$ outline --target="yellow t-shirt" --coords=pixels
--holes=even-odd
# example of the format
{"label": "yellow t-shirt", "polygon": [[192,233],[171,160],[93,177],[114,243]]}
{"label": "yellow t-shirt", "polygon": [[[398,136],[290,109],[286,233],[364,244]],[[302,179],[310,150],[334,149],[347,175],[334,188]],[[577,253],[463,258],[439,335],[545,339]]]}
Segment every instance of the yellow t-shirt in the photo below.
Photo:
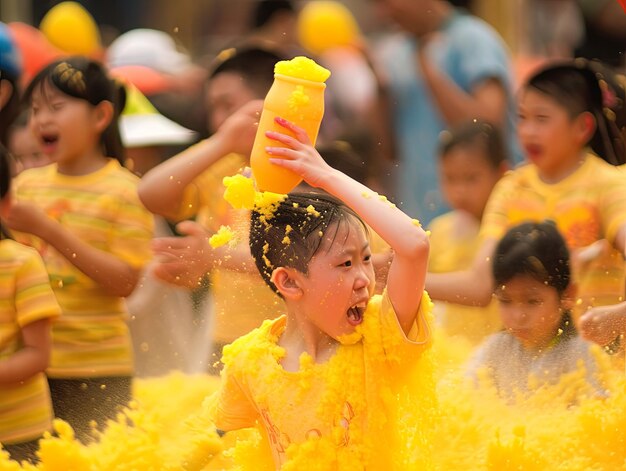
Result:
{"label": "yellow t-shirt", "polygon": [[[617,231],[626,221],[626,180],[619,170],[592,154],[588,154],[583,164],[572,174],[558,183],[548,184],[540,180],[535,165],[527,165],[505,175],[494,189],[486,208],[481,229],[481,237],[499,239],[511,226],[530,221],[553,220],[565,239],[570,250],[587,246],[603,238],[613,244]],[[573,274],[578,287],[578,294],[582,301],[574,315],[579,315],[585,307],[614,304],[622,300],[625,286],[623,257],[616,249],[608,254],[589,263],[583,272]]]}
{"label": "yellow t-shirt", "polygon": [[256,426],[260,428],[272,453],[276,469],[286,463],[290,469],[306,469],[306,460],[313,456],[319,469],[427,469],[430,455],[428,436],[435,410],[434,385],[432,378],[432,363],[429,355],[430,335],[429,321],[432,304],[425,292],[414,326],[409,335],[404,335],[386,292],[370,299],[362,325],[356,329],[363,337],[353,345],[340,345],[332,359],[317,365],[308,354],[301,355],[299,372],[286,372],[279,363],[286,353],[277,343],[286,326],[286,317],[264,322],[262,326],[225,348],[223,360],[222,385],[212,402],[212,412],[217,428],[227,431]]}
{"label": "yellow t-shirt", "polygon": [[[23,172],[15,180],[16,201],[34,204],[84,242],[96,248],[112,254],[138,270],[151,259],[150,241],[153,233],[153,217],[143,206],[137,196],[138,178],[111,158],[105,166],[93,173],[82,176],[69,176],[57,173],[56,164]],[[61,318],[54,324],[52,332],[53,347],[48,376],[62,378],[132,375],[132,352],[130,335],[126,324],[127,310],[123,298],[109,295],[93,280],[83,273],[61,254],[40,239],[29,234],[15,234],[17,240],[38,250],[44,260],[56,296],[63,312]]]}
{"label": "yellow t-shirt", "polygon": [[[223,344],[229,343],[259,326],[264,320],[277,317],[285,312],[284,303],[264,282],[251,259],[251,271],[235,270],[216,268],[211,274],[211,286],[214,312],[213,341]],[[229,154],[218,161],[197,177],[185,190],[185,196],[177,217],[181,219],[197,214],[197,221],[211,232],[215,232],[223,225],[229,225],[237,233],[240,245],[248,246],[248,239],[250,212],[243,210],[234,210],[223,198],[225,188],[222,181],[225,176],[231,176],[240,172],[246,164],[244,157],[237,154]]]}
{"label": "yellow t-shirt", "polygon": [[[479,234],[479,226],[467,228],[461,232],[458,227],[460,223],[458,213],[450,212],[434,219],[428,228],[431,232],[429,260],[429,271],[435,273],[441,273],[458,271],[470,268],[483,241]],[[502,326],[496,302],[491,302],[487,307],[474,307],[435,301],[435,313],[436,323],[440,325],[447,335],[464,337],[474,344],[478,344],[487,336],[500,330]]]}
{"label": "yellow t-shirt", "polygon": [[[0,364],[21,349],[21,329],[25,326],[42,319],[59,317],[61,311],[50,285],[44,264],[37,252],[12,240],[0,240]],[[16,384],[0,386],[0,442],[5,444],[18,443],[35,439],[51,428],[52,410],[47,382],[44,373],[39,373],[24,381]]]}

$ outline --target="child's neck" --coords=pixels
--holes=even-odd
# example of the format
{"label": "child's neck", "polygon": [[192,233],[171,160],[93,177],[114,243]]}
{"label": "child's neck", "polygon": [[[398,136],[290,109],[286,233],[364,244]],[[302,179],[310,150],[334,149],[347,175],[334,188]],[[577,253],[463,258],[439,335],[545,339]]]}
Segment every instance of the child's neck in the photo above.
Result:
{"label": "child's neck", "polygon": [[565,179],[577,171],[585,162],[587,155],[587,149],[582,149],[576,154],[575,158],[569,159],[561,164],[549,169],[542,169],[538,167],[538,174],[541,180],[546,183],[551,184],[557,183]]}
{"label": "child's neck", "polygon": [[57,163],[58,172],[65,175],[74,176],[78,176],[87,175],[100,169],[107,164],[108,160],[98,148],[85,153],[78,157]]}
{"label": "child's neck", "polygon": [[287,325],[277,344],[285,349],[286,354],[281,363],[283,367],[286,371],[298,371],[300,364],[300,356],[304,353],[310,355],[315,363],[323,363],[329,360],[335,353],[339,343],[331,337],[321,332],[309,323],[303,323],[288,315]]}

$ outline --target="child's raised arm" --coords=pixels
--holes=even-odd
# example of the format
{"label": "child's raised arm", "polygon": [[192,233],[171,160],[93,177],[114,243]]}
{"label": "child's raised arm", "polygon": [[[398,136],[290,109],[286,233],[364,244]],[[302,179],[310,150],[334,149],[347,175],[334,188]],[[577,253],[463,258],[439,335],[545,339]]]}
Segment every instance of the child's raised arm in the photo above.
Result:
{"label": "child's raised arm", "polygon": [[294,134],[295,138],[285,134],[267,131],[267,137],[283,144],[288,147],[268,147],[267,152],[271,155],[283,158],[272,158],[271,163],[286,168],[300,175],[309,185],[320,188],[340,199],[360,216],[364,221],[390,245],[394,253],[387,280],[388,294],[404,332],[408,333],[415,319],[423,293],[428,259],[429,244],[427,235],[416,220],[412,219],[383,197],[339,171],[329,167],[312,145],[304,130],[278,117],[275,122]]}
{"label": "child's raised arm", "polygon": [[193,181],[199,175],[224,156],[234,152],[249,155],[257,128],[254,124],[258,121],[263,102],[259,100],[255,100],[246,104],[230,117],[224,123],[213,136],[191,147],[152,169],[143,176],[138,187],[139,197],[147,209],[156,214],[175,220],[179,218],[180,208],[183,202],[186,189]]}

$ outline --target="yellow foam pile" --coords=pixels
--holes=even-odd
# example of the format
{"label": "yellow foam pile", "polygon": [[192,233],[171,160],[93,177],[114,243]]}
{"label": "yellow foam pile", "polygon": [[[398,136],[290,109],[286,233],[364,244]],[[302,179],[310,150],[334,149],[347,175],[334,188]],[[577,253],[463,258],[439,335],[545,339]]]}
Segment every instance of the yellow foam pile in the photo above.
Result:
{"label": "yellow foam pile", "polygon": [[274,69],[275,74],[283,75],[315,82],[325,82],[332,73],[328,70],[321,66],[311,59],[303,56],[298,56],[290,60],[282,61],[277,62]]}
{"label": "yellow foam pile", "polygon": [[[519,405],[509,405],[498,399],[493,391],[472,388],[457,370],[469,353],[466,346],[438,335],[434,353],[438,361],[437,380],[441,416],[431,438],[435,468],[443,470],[521,470],[528,471],[553,469],[585,471],[626,469],[626,380],[621,372],[612,371],[609,383],[610,396],[605,400],[586,398],[573,407],[562,397],[569,384],[579,379],[572,375],[553,388],[542,390]],[[161,378],[137,380],[135,384],[135,403],[128,413],[109,425],[98,441],[88,446],[81,445],[73,439],[71,429],[62,422],[57,422],[59,437],[42,439],[40,447],[41,461],[37,466],[28,465],[22,466],[0,455],[0,471],[195,470],[234,469],[255,470],[272,469],[268,456],[260,455],[262,437],[256,430],[247,430],[219,438],[208,418],[203,415],[203,402],[219,385],[219,378],[207,376],[186,376],[177,372]],[[304,466],[297,469],[324,469],[318,459],[315,468]]]}

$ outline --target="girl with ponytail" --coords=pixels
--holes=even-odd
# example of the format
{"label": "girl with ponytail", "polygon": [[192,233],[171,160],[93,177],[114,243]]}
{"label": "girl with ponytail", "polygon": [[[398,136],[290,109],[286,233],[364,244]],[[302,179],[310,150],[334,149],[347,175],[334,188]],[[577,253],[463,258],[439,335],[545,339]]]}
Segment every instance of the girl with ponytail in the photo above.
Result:
{"label": "girl with ponytail", "polygon": [[124,105],[125,95],[122,87],[111,80],[102,65],[85,57],[70,57],[50,64],[35,77],[24,94],[30,108],[30,126],[45,154],[54,162],[48,166],[23,171],[15,181],[16,201],[5,221],[16,240],[36,248],[44,259],[62,314],[52,328],[52,356],[47,372],[56,416],[70,422],[79,438],[86,439],[90,433],[92,420],[103,426],[108,418],[114,418],[118,408],[130,399],[133,368],[130,336],[125,319],[127,315],[124,298],[132,292],[138,280],[140,271],[150,258],[150,242],[152,235],[152,216],[141,204],[137,195],[138,178],[122,166],[123,152],[118,126],[118,117]]}

